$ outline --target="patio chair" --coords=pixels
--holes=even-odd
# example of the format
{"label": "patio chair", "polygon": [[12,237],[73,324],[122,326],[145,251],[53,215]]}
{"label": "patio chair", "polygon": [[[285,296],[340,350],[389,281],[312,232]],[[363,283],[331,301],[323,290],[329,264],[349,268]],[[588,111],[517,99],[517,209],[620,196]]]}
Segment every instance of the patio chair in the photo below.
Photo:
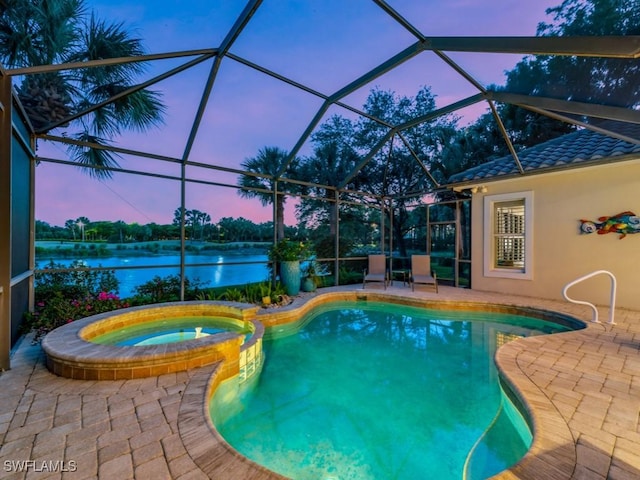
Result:
{"label": "patio chair", "polygon": [[435,292],[438,293],[437,278],[436,273],[431,271],[430,259],[430,255],[412,255],[411,268],[411,277],[412,291],[415,291],[415,284],[432,284],[435,288]]}
{"label": "patio chair", "polygon": [[382,282],[386,290],[388,279],[388,274],[386,266],[386,257],[384,254],[368,255],[368,268],[364,270],[363,289],[365,288],[367,282]]}

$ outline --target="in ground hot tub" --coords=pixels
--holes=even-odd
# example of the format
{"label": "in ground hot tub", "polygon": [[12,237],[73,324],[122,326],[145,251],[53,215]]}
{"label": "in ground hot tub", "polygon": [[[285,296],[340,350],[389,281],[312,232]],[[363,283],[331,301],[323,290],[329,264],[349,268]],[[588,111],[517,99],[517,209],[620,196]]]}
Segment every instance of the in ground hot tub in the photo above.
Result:
{"label": "in ground hot tub", "polygon": [[[194,301],[152,305],[118,310],[88,317],[65,325],[49,333],[42,342],[42,347],[46,355],[48,368],[54,373],[65,377],[77,379],[106,380],[140,378],[181,371],[222,361],[222,374],[226,378],[239,374],[242,380],[258,370],[262,362],[262,339],[264,327],[254,318],[259,307],[242,303]],[[155,335],[155,339],[145,344],[131,345],[105,344],[101,341],[116,338],[124,332],[140,332],[149,339]],[[169,330],[178,330],[177,341],[174,332],[163,333],[162,324]],[[206,331],[206,321],[216,323],[212,330]],[[160,339],[165,333],[174,337]],[[190,330],[192,334],[186,335],[185,330]],[[181,327],[183,335],[179,339]]]}
{"label": "in ground hot tub", "polygon": [[228,317],[214,316],[180,316],[178,317],[168,317],[152,321],[134,324],[98,335],[90,339],[93,343],[120,346],[136,346],[155,345],[179,342],[202,338],[212,335],[229,332],[234,332],[243,335],[245,341],[250,338],[254,328],[250,322],[232,322]]}

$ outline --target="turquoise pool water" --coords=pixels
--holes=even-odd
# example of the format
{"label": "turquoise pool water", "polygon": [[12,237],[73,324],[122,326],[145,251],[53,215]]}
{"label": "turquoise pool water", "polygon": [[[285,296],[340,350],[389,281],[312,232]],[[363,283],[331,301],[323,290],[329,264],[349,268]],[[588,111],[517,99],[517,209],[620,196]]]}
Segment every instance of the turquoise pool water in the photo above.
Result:
{"label": "turquoise pool water", "polygon": [[260,377],[250,386],[226,381],[215,394],[210,406],[211,416],[219,432],[240,453],[276,472],[295,479],[444,479],[465,478],[471,480],[488,477],[509,467],[525,454],[531,442],[531,434],[522,418],[503,393],[493,359],[496,346],[515,337],[565,331],[570,328],[528,317],[470,312],[447,312],[365,302],[332,305],[315,310],[298,330],[275,333],[272,339],[264,343],[265,363]]}
{"label": "turquoise pool water", "polygon": [[132,346],[155,345],[178,342],[200,338],[219,333],[230,332],[245,333],[248,339],[251,333],[241,327],[231,324],[227,318],[211,316],[195,316],[191,317],[176,317],[136,324],[92,338],[91,341],[95,343],[120,346]]}

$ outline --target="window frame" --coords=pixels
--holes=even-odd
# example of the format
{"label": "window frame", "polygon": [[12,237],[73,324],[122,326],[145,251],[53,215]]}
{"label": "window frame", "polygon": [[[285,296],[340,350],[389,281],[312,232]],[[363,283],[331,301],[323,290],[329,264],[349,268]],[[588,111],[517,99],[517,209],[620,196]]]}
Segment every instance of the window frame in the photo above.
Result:
{"label": "window frame", "polygon": [[[529,280],[533,279],[533,191],[524,191],[505,194],[487,195],[484,198],[484,249],[484,277],[490,277],[507,278],[525,280]],[[516,201],[524,201],[524,266],[521,270],[508,267],[504,268],[496,266],[495,255],[496,250],[495,245],[495,240],[497,235],[495,231],[495,212],[497,204],[504,203],[513,202]]]}

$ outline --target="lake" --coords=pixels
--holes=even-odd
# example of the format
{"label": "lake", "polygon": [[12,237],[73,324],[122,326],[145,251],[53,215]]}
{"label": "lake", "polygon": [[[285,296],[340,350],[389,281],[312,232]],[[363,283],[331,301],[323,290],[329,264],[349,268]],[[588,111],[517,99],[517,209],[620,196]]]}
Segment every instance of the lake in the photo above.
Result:
{"label": "lake", "polygon": [[[213,254],[185,255],[185,264],[214,263],[218,265],[202,267],[186,267],[185,272],[187,277],[192,280],[196,278],[203,282],[205,287],[221,287],[235,285],[243,285],[268,279],[269,275],[267,264],[268,259],[267,255],[245,255],[240,252],[236,254],[225,253],[225,255]],[[168,254],[149,256],[117,256],[105,258],[84,258],[80,259],[89,267],[128,267],[123,270],[115,270],[115,276],[120,282],[118,294],[122,299],[133,295],[135,287],[151,280],[156,276],[165,277],[171,275],[178,275],[180,271],[179,267],[144,268],[136,269],[130,267],[180,264],[180,254]],[[74,259],[54,259],[55,263],[67,266],[71,265]],[[42,268],[48,263],[49,259],[38,259],[38,267]],[[232,265],[221,265],[225,263],[237,263]]]}

